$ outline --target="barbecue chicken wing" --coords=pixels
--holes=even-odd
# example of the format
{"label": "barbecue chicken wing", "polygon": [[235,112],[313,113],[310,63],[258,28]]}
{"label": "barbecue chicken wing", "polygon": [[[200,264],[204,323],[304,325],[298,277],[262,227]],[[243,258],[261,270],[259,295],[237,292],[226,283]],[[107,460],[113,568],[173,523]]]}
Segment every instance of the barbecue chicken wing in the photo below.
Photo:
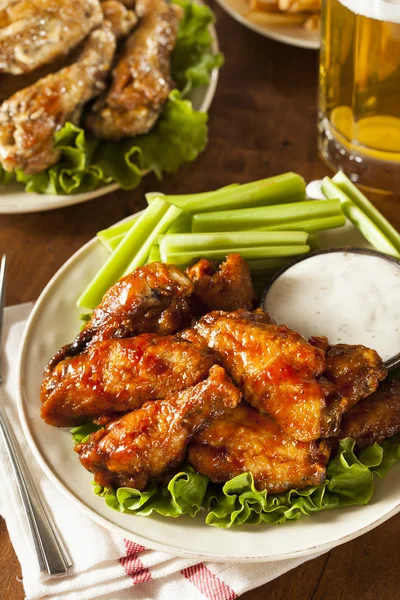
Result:
{"label": "barbecue chicken wing", "polygon": [[229,254],[226,259],[219,267],[217,262],[202,259],[187,270],[187,274],[194,284],[194,297],[202,308],[204,308],[203,313],[216,310],[232,311],[239,309],[253,309],[256,299],[256,294],[253,288],[249,268],[245,260],[238,254]]}
{"label": "barbecue chicken wing", "polygon": [[104,486],[127,486],[142,490],[146,487],[148,481],[167,474],[177,468],[183,460],[188,442],[215,418],[228,409],[234,408],[240,400],[240,393],[227,377],[224,370],[218,366],[213,366],[207,379],[190,388],[170,396],[166,399],[147,403],[141,408],[126,415],[90,436],[87,442],[76,447],[83,466],[94,474],[94,478],[97,483]]}
{"label": "barbecue chicken wing", "polygon": [[210,368],[217,360],[215,353],[204,346],[199,346],[173,336],[160,337],[152,334],[145,334],[132,338],[117,340],[109,340],[95,343],[85,352],[75,357],[65,359],[52,370],[46,369],[41,389],[42,417],[47,423],[57,426],[69,426],[100,417],[128,411],[139,407],[148,400],[164,398],[170,394],[193,385],[207,377]]}
{"label": "barbecue chicken wing", "polygon": [[137,23],[138,20],[134,10],[128,10],[124,4],[118,0],[106,0],[101,3],[101,8],[103,12],[104,18],[110,22],[113,32],[117,39],[127,36],[132,30]]}
{"label": "barbecue chicken wing", "polygon": [[333,435],[338,432],[341,413],[340,405],[330,405],[328,398],[333,390],[333,385],[321,377],[326,365],[324,352],[308,343],[302,336],[286,327],[263,322],[261,314],[243,311],[228,313],[216,311],[203,317],[193,327],[222,358],[222,364],[243,393],[243,397],[256,408],[270,415],[286,433],[295,439],[306,442]]}
{"label": "barbecue chicken wing", "polygon": [[343,412],[348,411],[360,400],[375,392],[380,382],[384,380],[387,375],[387,369],[376,351],[361,345],[349,345],[345,344],[329,345],[327,338],[310,338],[309,342],[324,350],[326,358],[326,367],[323,374],[326,379],[334,384],[336,395],[336,402],[340,403]]}
{"label": "barbecue chicken wing", "polygon": [[348,412],[344,415],[341,426],[340,438],[350,437],[356,439],[356,448],[360,450],[376,442],[379,442],[400,432],[400,381],[394,381],[392,382],[384,382],[380,384],[376,392],[361,401]]}
{"label": "barbecue chicken wing", "polygon": [[62,128],[68,120],[74,124],[79,121],[84,104],[99,94],[103,88],[106,75],[110,69],[116,46],[115,37],[111,31],[109,24],[105,21],[102,27],[92,32],[85,43],[82,53],[75,63],[53,74],[47,76],[28,87],[17,92],[0,106],[0,163],[7,172],[19,169],[31,174],[44,170],[58,161],[60,156],[60,150],[54,146],[54,134]]}
{"label": "barbecue chicken wing", "polygon": [[122,278],[107,291],[98,307],[94,311],[91,319],[77,336],[73,343],[62,347],[58,353],[49,361],[48,369],[52,370],[57,363],[69,356],[74,356],[86,350],[92,343],[113,338],[123,338],[130,337],[143,333],[155,333],[161,335],[172,334],[190,323],[191,315],[191,309],[190,298],[193,291],[193,284],[184,273],[174,266],[155,262],[136,269],[131,273]]}
{"label": "barbecue chicken wing", "polygon": [[157,120],[173,86],[170,74],[170,56],[176,42],[180,20],[183,13],[181,7],[162,0],[139,0],[136,6],[136,11],[140,18],[140,24],[126,42],[120,59],[113,72],[113,81],[107,94],[96,102],[86,121],[88,129],[98,137],[115,140],[145,133],[151,129]]}
{"label": "barbecue chicken wing", "polygon": [[298,489],[321,484],[325,479],[325,465],[330,457],[327,442],[311,442],[307,443],[296,441],[285,435],[272,418],[243,403],[232,410],[215,419],[188,447],[188,459],[198,472],[205,474],[212,482],[223,483],[244,472],[252,472],[257,490],[266,490],[270,493],[282,493],[291,489]]}
{"label": "barbecue chicken wing", "polygon": [[59,57],[66,54],[86,37],[90,31],[102,23],[103,17],[98,0],[30,0],[8,0],[0,3],[0,72],[6,72],[16,75],[28,72],[36,69],[55,60]]}

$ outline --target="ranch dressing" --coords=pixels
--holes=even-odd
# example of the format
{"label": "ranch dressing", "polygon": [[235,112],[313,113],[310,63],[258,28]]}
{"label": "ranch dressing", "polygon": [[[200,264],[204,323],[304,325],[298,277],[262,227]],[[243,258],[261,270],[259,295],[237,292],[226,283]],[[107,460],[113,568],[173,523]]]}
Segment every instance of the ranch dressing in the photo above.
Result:
{"label": "ranch dressing", "polygon": [[400,266],[393,262],[377,256],[344,251],[317,254],[295,264],[282,273],[272,284],[264,297],[264,310],[270,314],[278,324],[284,324],[306,337],[323,335],[327,337],[330,343],[361,344],[376,350],[385,362],[400,352]]}

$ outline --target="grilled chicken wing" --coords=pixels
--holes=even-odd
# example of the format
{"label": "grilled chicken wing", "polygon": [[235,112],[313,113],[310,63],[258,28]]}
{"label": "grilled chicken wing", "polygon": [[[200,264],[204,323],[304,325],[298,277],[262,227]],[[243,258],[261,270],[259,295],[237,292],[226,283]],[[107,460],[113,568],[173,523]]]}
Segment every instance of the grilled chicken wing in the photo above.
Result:
{"label": "grilled chicken wing", "polygon": [[309,342],[324,350],[326,358],[326,367],[323,374],[325,378],[335,385],[336,397],[335,402],[339,402],[344,413],[350,409],[362,399],[376,391],[380,381],[384,380],[387,375],[387,369],[377,352],[362,345],[356,345],[338,344],[330,347],[327,338],[310,338]]}
{"label": "grilled chicken wing", "polygon": [[230,381],[221,367],[213,365],[207,379],[190,388],[171,396],[164,400],[147,403],[141,408],[128,414],[91,435],[87,442],[76,447],[84,467],[93,473],[96,483],[105,486],[127,486],[142,490],[146,487],[148,481],[169,473],[178,467],[184,458],[188,442],[215,418],[228,409],[236,407],[240,399],[240,393]]}
{"label": "grilled chicken wing", "polygon": [[139,407],[148,400],[164,398],[170,394],[193,385],[207,377],[209,369],[218,359],[214,353],[204,346],[199,346],[173,336],[160,337],[152,334],[144,334],[133,338],[118,340],[108,340],[93,344],[86,352],[58,363],[54,370],[45,372],[41,390],[42,417],[47,423],[57,426],[70,426],[86,420],[128,411]]}
{"label": "grilled chicken wing", "polygon": [[172,334],[188,324],[191,318],[190,297],[193,291],[193,285],[186,275],[174,266],[155,262],[145,266],[137,268],[133,272],[122,278],[106,292],[100,304],[94,311],[90,320],[72,343],[61,348],[59,352],[49,361],[48,370],[52,371],[57,363],[69,356],[74,356],[86,350],[92,343],[113,338],[123,338],[130,337],[143,333],[155,333],[161,335]]}
{"label": "grilled chicken wing", "polygon": [[226,259],[219,267],[217,262],[202,259],[187,270],[187,274],[194,284],[194,298],[199,302],[201,307],[204,307],[203,313],[210,311],[217,310],[233,311],[239,309],[250,309],[254,307],[256,298],[256,294],[253,288],[249,268],[245,260],[238,254],[229,254]]}
{"label": "grilled chicken wing", "polygon": [[140,18],[139,26],[127,40],[121,57],[113,73],[113,80],[110,90],[96,102],[86,121],[87,126],[97,137],[116,140],[145,133],[151,129],[158,118],[172,88],[172,82],[170,74],[170,56],[177,38],[179,23],[183,13],[181,7],[162,0],[139,0],[136,6],[136,11]]}
{"label": "grilled chicken wing", "polygon": [[306,442],[333,435],[338,432],[342,409],[336,404],[330,405],[328,399],[333,390],[333,385],[321,376],[326,366],[325,355],[323,351],[311,345],[299,334],[283,326],[278,326],[262,322],[262,315],[255,313],[243,311],[228,313],[216,311],[205,316],[193,326],[197,333],[204,337],[210,347],[216,350],[222,356],[222,364],[242,391],[245,399],[256,408],[270,415],[286,433],[295,439]]}
{"label": "grilled chicken wing", "polygon": [[226,413],[216,419],[201,433],[195,439],[188,447],[188,459],[198,472],[205,474],[212,482],[223,483],[244,472],[252,472],[257,490],[266,490],[270,493],[282,493],[291,489],[301,489],[311,485],[318,485],[325,480],[325,466],[329,458],[329,450],[326,442],[311,442],[307,443],[296,441],[287,436],[271,418],[243,402],[233,410]]}
{"label": "grilled chicken wing", "polygon": [[15,75],[28,72],[54,61],[59,57],[66,54],[86,37],[90,31],[101,24],[103,17],[98,0],[56,0],[8,0],[0,4],[0,72],[7,72]]}
{"label": "grilled chicken wing", "polygon": [[361,401],[343,416],[339,438],[350,437],[356,439],[356,448],[360,450],[376,442],[379,442],[400,432],[400,381],[394,381],[392,382],[384,382],[380,384],[376,392]]}
{"label": "grilled chicken wing", "polygon": [[111,23],[112,30],[117,39],[127,36],[132,30],[137,23],[138,20],[134,10],[128,10],[124,4],[118,0],[106,0],[101,3],[101,7],[105,19]]}
{"label": "grilled chicken wing", "polygon": [[62,128],[67,121],[78,123],[84,104],[101,92],[115,52],[116,44],[115,38],[108,23],[104,22],[103,26],[90,34],[77,61],[70,66],[47,76],[28,87],[19,91],[1,105],[0,110],[0,163],[6,171],[22,170],[27,173],[37,173],[57,162],[60,156],[60,150],[54,146],[54,134]]}

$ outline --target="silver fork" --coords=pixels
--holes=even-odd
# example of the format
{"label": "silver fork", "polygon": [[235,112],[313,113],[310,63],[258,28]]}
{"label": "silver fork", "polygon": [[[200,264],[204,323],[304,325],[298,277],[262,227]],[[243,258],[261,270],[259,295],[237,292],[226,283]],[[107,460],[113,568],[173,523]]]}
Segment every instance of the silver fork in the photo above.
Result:
{"label": "silver fork", "polygon": [[[40,571],[46,572],[51,575],[60,575],[66,573],[72,563],[65,548],[40,499],[21,454],[14,434],[1,401],[0,402],[0,430],[15,478],[32,537]],[[6,256],[3,255],[0,265],[0,383],[2,382],[1,369],[1,337],[3,320],[5,297],[6,265]]]}

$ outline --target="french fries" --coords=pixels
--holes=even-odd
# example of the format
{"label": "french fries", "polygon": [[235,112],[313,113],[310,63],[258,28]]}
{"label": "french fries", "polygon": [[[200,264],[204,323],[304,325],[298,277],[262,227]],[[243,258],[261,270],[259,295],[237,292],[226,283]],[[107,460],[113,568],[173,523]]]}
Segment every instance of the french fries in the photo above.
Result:
{"label": "french fries", "polygon": [[306,29],[310,31],[314,31],[318,30],[320,19],[321,0],[249,0],[250,11],[245,16],[250,20],[255,23],[262,25],[301,25]]}

